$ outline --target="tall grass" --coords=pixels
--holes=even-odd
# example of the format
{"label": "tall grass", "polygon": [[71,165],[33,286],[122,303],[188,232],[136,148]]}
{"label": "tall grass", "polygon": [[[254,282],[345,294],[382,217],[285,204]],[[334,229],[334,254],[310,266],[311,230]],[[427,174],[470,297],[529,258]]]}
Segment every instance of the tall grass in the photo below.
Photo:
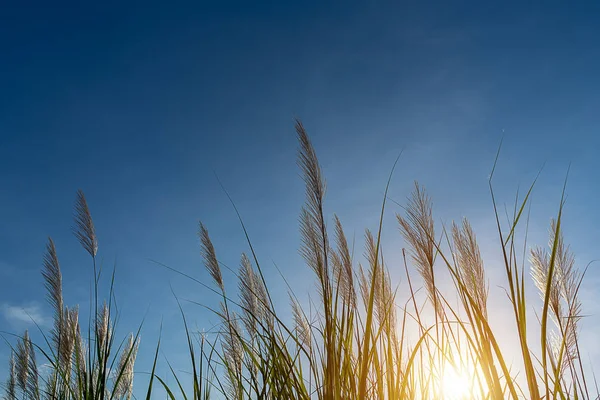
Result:
{"label": "tall grass", "polygon": [[[36,324],[42,335],[44,343],[34,345],[26,330],[22,336],[18,336],[16,346],[12,347],[5,396],[7,400],[75,399],[88,400],[113,399],[131,399],[133,387],[133,370],[139,342],[139,330],[120,343],[116,342],[113,333],[116,316],[114,311],[113,274],[107,302],[99,303],[99,286],[102,270],[97,264],[98,243],[91,214],[84,193],[78,190],[75,205],[73,233],[90,257],[93,274],[90,316],[87,328],[87,336],[82,334],[78,308],[65,306],[63,297],[62,274],[54,241],[49,237],[44,256],[42,273],[45,283],[48,302],[53,311],[53,326],[50,332],[45,332]],[[36,353],[40,353],[48,367],[42,370],[36,361]]]}
{"label": "tall grass", "polygon": [[[489,182],[500,251],[504,268],[507,303],[512,311],[514,332],[518,340],[518,360],[513,360],[514,350],[505,348],[488,309],[489,291],[485,265],[474,230],[466,219],[449,227],[436,225],[433,204],[424,187],[417,183],[397,219],[400,234],[404,239],[403,259],[387,263],[380,246],[387,195],[386,186],[377,232],[364,231],[364,257],[354,257],[339,217],[325,218],[325,180],[313,146],[301,122],[297,121],[296,130],[299,143],[298,164],[305,182],[305,204],[300,213],[301,255],[315,277],[316,291],[307,310],[290,288],[290,309],[274,306],[262,269],[241,217],[239,221],[248,241],[249,253],[241,253],[237,286],[227,286],[207,227],[200,223],[198,232],[204,264],[214,285],[196,281],[220,295],[220,304],[212,309],[220,322],[217,336],[194,335],[182,311],[183,326],[188,345],[192,387],[186,387],[172,366],[168,364],[176,385],[167,385],[167,377],[155,374],[160,342],[157,347],[146,398],[151,398],[155,377],[170,399],[205,399],[216,397],[231,399],[440,399],[444,398],[519,399],[588,399],[592,397],[581,359],[578,336],[582,308],[578,292],[585,272],[576,269],[574,256],[564,241],[561,227],[564,193],[550,226],[549,245],[528,250],[527,236],[517,242],[518,232],[527,231],[530,197],[535,180],[522,200],[517,201],[507,223],[501,222],[493,186],[494,166]],[[62,297],[62,280],[54,243],[49,240],[43,270],[50,305],[55,309],[55,324],[44,346],[34,346],[25,332],[10,357],[7,399],[96,399],[129,398],[132,392],[133,370],[139,333],[132,335],[114,352],[111,319],[112,288],[108,304],[98,305],[97,240],[84,194],[77,193],[75,234],[91,257],[94,273],[93,307],[87,343],[81,336],[76,309],[65,308]],[[525,287],[529,269],[542,301],[540,309],[534,310],[539,320],[528,319],[533,306]],[[34,350],[40,351],[51,364],[51,373],[42,378],[35,363]],[[406,288],[392,284],[390,268],[405,275]],[[441,277],[450,277],[453,291],[445,294],[439,282]],[[422,286],[425,296],[417,294]]]}

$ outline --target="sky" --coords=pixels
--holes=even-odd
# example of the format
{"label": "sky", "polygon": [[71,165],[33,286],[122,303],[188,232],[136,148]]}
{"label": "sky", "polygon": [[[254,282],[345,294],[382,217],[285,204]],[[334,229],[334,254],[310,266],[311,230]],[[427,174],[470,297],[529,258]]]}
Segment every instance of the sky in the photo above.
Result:
{"label": "sky", "polygon": [[[516,191],[525,189],[544,166],[533,196],[531,240],[544,245],[550,218],[556,215],[566,172],[570,163],[564,231],[581,268],[598,257],[600,172],[600,90],[600,3],[589,1],[571,2],[391,2],[371,0],[338,2],[45,2],[25,1],[2,5],[0,25],[0,332],[36,331],[31,318],[46,328],[51,321],[40,272],[47,236],[55,240],[63,273],[66,303],[88,305],[92,263],[72,235],[72,211],[77,189],[85,191],[99,236],[99,255],[107,272],[116,267],[116,293],[121,315],[118,330],[135,330],[144,318],[138,371],[148,366],[162,320],[164,355],[176,363],[184,357],[182,325],[173,295],[214,307],[219,303],[214,295],[157,264],[163,263],[210,283],[202,265],[196,233],[199,219],[207,225],[221,261],[235,269],[242,251],[248,251],[237,217],[216,177],[221,181],[240,211],[275,295],[285,309],[288,294],[278,269],[303,297],[315,281],[299,254],[298,216],[303,200],[303,187],[296,164],[295,118],[301,118],[314,143],[327,180],[327,216],[337,213],[360,248],[365,228],[376,229],[387,176],[397,155],[403,151],[391,183],[390,198],[402,204],[417,179],[433,198],[437,222],[470,218],[491,261],[498,255],[487,181],[501,138],[503,142],[495,183],[500,200],[512,205]],[[600,328],[600,303],[594,287],[600,282],[600,273],[593,263],[583,287],[586,338],[592,341],[594,327]],[[397,256],[403,244],[393,215],[402,209],[391,202],[386,214],[383,245],[392,269],[399,267]],[[196,328],[210,330],[217,319],[203,308],[184,301],[184,309]],[[503,285],[498,263],[490,262],[490,287]],[[599,349],[589,348],[590,363],[600,365]],[[8,346],[0,346],[0,363],[9,356]],[[237,285],[232,274],[224,274],[231,287]],[[0,379],[4,380],[6,369],[0,366]]]}

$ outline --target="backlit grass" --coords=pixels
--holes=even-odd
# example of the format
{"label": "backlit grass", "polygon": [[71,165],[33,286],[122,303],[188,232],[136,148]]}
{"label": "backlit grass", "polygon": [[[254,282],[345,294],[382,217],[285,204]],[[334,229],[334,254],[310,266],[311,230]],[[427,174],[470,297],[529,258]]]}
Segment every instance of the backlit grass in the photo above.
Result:
{"label": "backlit grass", "polygon": [[[211,308],[221,322],[216,336],[198,335],[192,332],[182,311],[182,339],[188,342],[191,386],[169,365],[172,377],[155,374],[160,346],[158,342],[153,366],[136,366],[136,371],[149,371],[151,379],[144,391],[150,399],[159,386],[169,399],[390,399],[549,399],[598,398],[591,393],[596,383],[586,378],[582,364],[578,336],[582,309],[578,294],[584,272],[575,267],[574,257],[561,234],[563,199],[557,199],[557,213],[550,225],[549,245],[530,249],[525,237],[519,240],[516,233],[526,231],[530,198],[534,183],[506,218],[499,213],[493,188],[493,169],[489,184],[497,234],[497,243],[503,262],[507,305],[513,313],[510,323],[518,340],[518,350],[510,349],[519,359],[509,358],[488,311],[489,291],[485,265],[474,230],[466,219],[448,226],[436,226],[432,202],[423,186],[417,184],[396,220],[404,244],[403,259],[388,263],[381,250],[381,230],[387,198],[386,186],[377,232],[365,231],[363,252],[352,251],[339,218],[325,219],[325,183],[316,153],[300,121],[295,124],[299,143],[298,162],[306,188],[305,204],[300,213],[301,253],[316,282],[310,309],[303,308],[291,288],[288,308],[270,296],[257,255],[247,234],[248,250],[241,254],[237,285],[227,285],[207,227],[200,222],[198,233],[204,264],[213,282],[209,287],[220,295],[220,303]],[[98,283],[100,272],[96,266],[97,242],[92,218],[83,193],[78,192],[76,204],[76,236],[90,256],[94,271],[91,320],[81,329],[77,308],[68,308],[62,301],[62,277],[54,244],[50,238],[44,260],[43,274],[50,303],[54,311],[54,326],[43,343],[33,344],[26,332],[14,343],[5,395],[7,399],[130,399],[134,383],[133,367],[139,342],[139,332],[119,341],[113,337],[112,292],[105,303],[99,300]],[[543,301],[541,308],[534,310],[539,319],[528,318],[533,293],[525,293],[526,280],[532,279]],[[389,276],[392,268],[403,275],[407,290],[400,291]],[[443,293],[438,280],[441,275],[451,278],[453,293]],[[36,356],[50,365],[50,373],[40,373]],[[247,231],[240,216],[241,230]]]}

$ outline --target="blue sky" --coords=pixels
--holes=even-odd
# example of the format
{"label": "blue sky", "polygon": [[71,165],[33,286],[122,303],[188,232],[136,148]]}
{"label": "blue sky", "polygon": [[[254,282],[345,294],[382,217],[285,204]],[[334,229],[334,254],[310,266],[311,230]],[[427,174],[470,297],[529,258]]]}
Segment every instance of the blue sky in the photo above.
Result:
{"label": "blue sky", "polygon": [[[387,175],[400,149],[405,149],[392,183],[391,197],[403,202],[417,178],[431,193],[440,222],[469,216],[484,241],[494,239],[487,179],[500,138],[505,137],[496,187],[509,204],[517,188],[526,186],[546,163],[534,198],[532,236],[543,245],[548,222],[555,213],[566,169],[571,161],[565,231],[582,267],[597,256],[599,172],[600,84],[600,5],[595,2],[525,4],[466,2],[319,2],[240,3],[230,2],[110,2],[24,2],[4,6],[0,18],[0,330],[15,332],[31,326],[19,311],[25,308],[40,321],[48,320],[40,268],[47,235],[54,237],[62,265],[67,303],[87,304],[91,265],[71,234],[73,201],[78,187],[85,191],[95,220],[103,262],[108,268],[117,265],[117,291],[123,331],[134,329],[147,311],[140,364],[147,363],[162,318],[165,322],[165,351],[177,359],[183,339],[170,285],[179,296],[216,306],[215,297],[149,261],[154,259],[209,281],[201,265],[196,231],[199,218],[207,224],[222,262],[235,267],[246,246],[237,219],[215,177],[215,171],[238,205],[277,297],[288,299],[274,264],[305,293],[313,279],[298,256],[298,216],[304,193],[295,163],[294,117],[302,118],[313,140],[328,180],[328,215],[336,211],[359,244],[365,227],[374,228]],[[589,330],[598,325],[600,307],[592,289],[600,277],[592,267],[586,289]],[[403,245],[390,207],[383,242],[393,256]],[[200,308],[185,306],[197,327],[208,329],[215,320]],[[8,348],[1,347],[0,356],[5,360]]]}

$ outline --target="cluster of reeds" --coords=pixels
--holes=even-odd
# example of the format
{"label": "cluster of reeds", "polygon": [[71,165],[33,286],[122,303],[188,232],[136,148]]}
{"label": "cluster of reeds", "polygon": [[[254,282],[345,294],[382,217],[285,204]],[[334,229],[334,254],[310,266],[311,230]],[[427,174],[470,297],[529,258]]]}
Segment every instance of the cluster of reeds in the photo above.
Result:
{"label": "cluster of reeds", "polygon": [[[18,340],[10,358],[9,373],[5,396],[6,400],[73,400],[130,399],[132,395],[133,381],[133,370],[139,343],[139,333],[132,334],[117,346],[113,333],[115,320],[114,302],[112,278],[110,288],[109,301],[99,304],[98,293],[102,269],[97,266],[98,243],[93,222],[86,199],[82,191],[78,191],[75,206],[75,220],[74,233],[82,246],[91,257],[93,270],[93,281],[90,305],[90,317],[87,328],[87,336],[83,335],[79,319],[79,308],[66,306],[63,297],[62,274],[54,241],[49,237],[44,256],[42,273],[45,283],[48,301],[53,311],[53,326],[48,334],[40,329],[44,344],[34,344],[27,330]],[[36,359],[36,352],[42,354],[42,362],[48,368],[41,368]]]}
{"label": "cluster of reeds", "polygon": [[[509,359],[492,325],[488,305],[489,290],[484,264],[474,232],[468,220],[436,228],[432,200],[418,183],[396,221],[407,246],[402,258],[389,265],[381,249],[382,226],[387,197],[386,186],[377,232],[365,231],[364,258],[354,256],[339,218],[334,215],[331,230],[324,211],[325,182],[315,151],[301,122],[295,123],[299,142],[298,162],[306,187],[306,201],[300,215],[301,255],[315,276],[317,291],[306,308],[290,289],[290,311],[277,308],[269,293],[260,263],[240,216],[240,223],[248,241],[248,254],[241,253],[237,287],[226,287],[217,254],[206,227],[200,222],[199,235],[203,262],[215,285],[200,284],[221,296],[220,306],[212,309],[221,322],[216,337],[192,333],[182,312],[189,353],[192,387],[187,387],[169,363],[177,388],[168,385],[165,377],[155,376],[158,347],[146,396],[150,398],[154,376],[160,382],[168,398],[199,399],[217,398],[240,399],[506,399],[588,399],[592,397],[582,364],[578,340],[581,305],[578,294],[584,273],[576,269],[573,255],[564,241],[561,228],[563,201],[559,204],[557,217],[551,223],[549,248],[535,248],[527,255],[527,237],[517,244],[518,226],[528,223],[527,211],[534,182],[523,199],[517,201],[506,225],[501,222],[492,185],[493,169],[489,183],[506,280],[505,287],[519,345],[518,360]],[[68,393],[64,399],[108,399],[110,325],[104,320],[111,307],[101,308],[89,329],[95,333],[95,345],[83,351],[76,311],[63,308],[60,292],[60,274],[53,244],[49,243],[44,273],[57,320],[50,343],[53,372],[46,380],[45,393]],[[12,400],[18,387],[26,398],[40,398],[32,346],[25,334],[11,361],[11,378],[6,389]],[[109,398],[130,394],[131,370],[137,347],[137,335],[124,345],[125,361],[119,365]],[[96,242],[84,197],[78,196],[77,235],[95,263]],[[525,288],[527,262],[542,299],[542,308],[534,311],[540,319],[528,322],[532,306]],[[392,284],[391,267],[405,275],[404,286]],[[441,291],[439,278],[451,278],[453,293]]]}
{"label": "cluster of reeds", "polygon": [[[324,215],[325,181],[314,149],[302,123],[296,122],[299,145],[298,161],[306,187],[306,201],[300,215],[301,255],[316,277],[317,300],[311,299],[309,314],[290,290],[291,313],[275,309],[269,296],[258,260],[249,241],[252,257],[241,255],[237,298],[226,290],[216,253],[205,226],[200,223],[200,237],[204,262],[222,298],[218,314],[222,324],[219,334],[204,353],[205,370],[196,377],[229,399],[412,399],[465,398],[497,399],[590,398],[578,347],[578,325],[581,309],[578,292],[583,275],[574,266],[574,258],[563,241],[561,229],[562,200],[551,226],[550,245],[547,250],[534,248],[529,257],[517,253],[527,247],[527,238],[517,247],[517,227],[524,221],[533,183],[524,199],[517,201],[506,226],[501,225],[490,175],[490,186],[499,241],[507,282],[506,291],[514,316],[514,326],[520,349],[520,361],[509,360],[490,322],[487,306],[489,293],[484,264],[474,232],[468,220],[436,229],[432,202],[423,187],[417,184],[397,220],[406,245],[401,262],[392,266],[403,271],[406,286],[393,286],[381,249],[381,230],[387,194],[386,189],[377,233],[365,232],[364,264],[353,257],[339,218],[334,215],[331,230]],[[525,286],[527,257],[543,302],[542,309],[537,311],[540,337],[534,337],[529,327]],[[436,280],[440,276],[452,279],[454,291],[444,294]],[[411,274],[412,269],[419,274],[422,284],[417,284]],[[417,294],[421,285],[426,293],[425,300]],[[553,331],[548,322],[549,315],[556,325]],[[457,383],[464,387],[453,391]]]}

